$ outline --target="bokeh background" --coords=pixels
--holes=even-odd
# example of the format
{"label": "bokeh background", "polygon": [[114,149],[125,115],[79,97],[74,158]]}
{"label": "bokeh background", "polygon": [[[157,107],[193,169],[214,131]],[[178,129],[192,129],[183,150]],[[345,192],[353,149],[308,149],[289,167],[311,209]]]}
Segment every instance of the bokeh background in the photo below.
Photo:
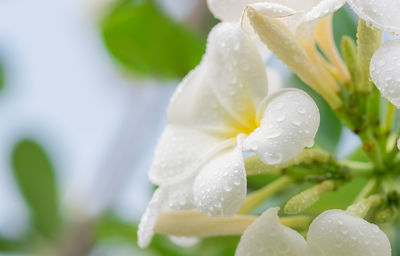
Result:
{"label": "bokeh background", "polygon": [[[239,236],[202,239],[204,240],[156,236],[149,249],[141,250],[136,245],[137,224],[154,189],[147,178],[154,148],[165,123],[165,112],[169,99],[178,83],[186,73],[198,64],[205,49],[207,34],[217,22],[207,10],[206,0],[1,0],[0,5],[0,255],[88,255],[93,256],[164,255],[233,255]],[[341,158],[354,150],[359,143],[353,135],[341,126],[322,99],[313,94],[321,110],[321,127],[316,144]],[[266,53],[265,60],[272,88],[284,86],[306,88],[283,64]],[[335,15],[335,36],[338,43],[343,34],[356,38],[356,18],[346,6]],[[263,185],[270,177],[249,180],[249,189]]]}

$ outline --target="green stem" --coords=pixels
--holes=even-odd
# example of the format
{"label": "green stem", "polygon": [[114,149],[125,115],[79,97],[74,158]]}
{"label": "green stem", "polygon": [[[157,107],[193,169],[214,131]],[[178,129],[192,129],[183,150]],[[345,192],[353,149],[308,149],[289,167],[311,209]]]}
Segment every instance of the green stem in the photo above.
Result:
{"label": "green stem", "polygon": [[284,210],[286,214],[297,214],[302,212],[311,206],[319,200],[321,195],[322,195],[326,192],[334,190],[336,186],[334,181],[330,180],[328,180],[319,184],[312,187],[312,188],[308,189],[293,197],[286,203]]}
{"label": "green stem", "polygon": [[310,163],[314,161],[323,162],[327,162],[330,158],[330,154],[322,150],[316,149],[308,149],[304,150],[295,157],[288,161],[280,164],[274,165],[268,165],[264,163],[256,156],[252,156],[245,159],[245,167],[247,175],[256,175],[266,173],[270,173],[281,174],[284,169],[288,167],[293,165],[297,165],[301,163]]}
{"label": "green stem", "polygon": [[371,91],[372,87],[369,78],[369,67],[371,59],[376,50],[378,49],[381,44],[382,40],[382,35],[383,35],[382,31],[367,24],[367,22],[361,19],[359,19],[357,35],[357,43],[358,51],[357,51],[360,64],[361,68],[361,80],[358,84],[357,91],[367,93]]}
{"label": "green stem", "polygon": [[371,129],[366,129],[368,130],[364,133],[360,134],[360,136],[363,142],[363,150],[372,161],[373,161],[376,168],[381,171],[384,169],[384,166],[382,153],[378,144],[375,137],[374,138],[373,133]]}
{"label": "green stem", "polygon": [[384,134],[384,135],[390,132],[391,131],[395,116],[396,112],[396,108],[392,103],[388,102],[385,121],[386,122],[382,123],[381,130],[382,134]]}
{"label": "green stem", "polygon": [[366,218],[365,217],[371,209],[371,208],[380,206],[384,201],[382,197],[377,195],[373,195],[365,199],[360,200],[359,202],[348,207],[346,211],[354,215],[358,216],[362,218]]}
{"label": "green stem", "polygon": [[248,195],[242,207],[238,212],[238,214],[246,214],[250,213],[257,208],[267,199],[279,191],[290,185],[294,183],[293,179],[289,177],[285,176],[283,176],[262,188]]}
{"label": "green stem", "polygon": [[371,194],[375,189],[377,185],[377,180],[375,179],[371,179],[358,195],[354,202],[354,203],[358,203],[359,202]]}
{"label": "green stem", "polygon": [[353,177],[366,176],[370,176],[373,172],[375,168],[374,169],[374,164],[370,162],[361,162],[349,160],[342,160],[341,159],[340,164],[350,169],[350,172]]}

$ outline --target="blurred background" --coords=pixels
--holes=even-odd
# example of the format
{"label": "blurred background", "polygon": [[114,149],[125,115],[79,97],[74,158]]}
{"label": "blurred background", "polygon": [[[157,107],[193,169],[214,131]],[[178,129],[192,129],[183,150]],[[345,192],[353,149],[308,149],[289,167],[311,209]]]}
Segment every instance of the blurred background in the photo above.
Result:
{"label": "blurred background", "polygon": [[[147,177],[154,148],[166,122],[165,113],[169,99],[178,83],[186,73],[198,64],[205,49],[207,34],[217,22],[208,11],[204,0],[1,0],[0,6],[0,255],[114,255],[233,255],[239,236],[202,239],[172,238],[157,235],[148,249],[140,250],[136,244],[137,224],[151,196],[153,188]],[[317,145],[340,157],[348,155],[359,143],[353,135],[343,128],[322,99],[313,94],[321,110],[321,127],[317,137]],[[278,88],[283,86],[307,88],[275,58],[264,54],[271,87]],[[335,36],[339,44],[342,35],[346,34],[354,38],[356,31],[356,18],[346,6],[335,15]],[[264,185],[267,177],[249,180],[249,189]]]}

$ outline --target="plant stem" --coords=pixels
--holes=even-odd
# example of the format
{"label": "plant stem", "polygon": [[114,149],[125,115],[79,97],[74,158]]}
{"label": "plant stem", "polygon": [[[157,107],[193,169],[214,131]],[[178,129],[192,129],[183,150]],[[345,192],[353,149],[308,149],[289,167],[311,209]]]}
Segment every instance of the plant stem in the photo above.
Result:
{"label": "plant stem", "polygon": [[238,212],[238,214],[246,214],[250,213],[257,208],[268,198],[284,188],[294,183],[293,179],[287,176],[283,176],[262,188],[248,195],[242,207]]}
{"label": "plant stem", "polygon": [[[252,216],[244,215],[246,216],[237,215],[228,218],[212,217],[207,216],[199,212],[191,210],[187,210],[185,211],[170,211],[162,212],[159,217],[155,226],[154,230],[156,233],[173,236],[198,237],[206,237],[226,235],[241,235],[248,227],[252,223],[256,220],[257,216]],[[307,228],[311,223],[313,218],[309,216],[295,216],[291,217],[280,217],[280,223],[291,228]]]}
{"label": "plant stem", "polygon": [[363,199],[359,201],[359,202],[348,207],[346,211],[352,214],[360,217],[363,218],[367,215],[371,208],[379,206],[380,204],[384,202],[383,198],[380,196],[376,195],[372,195],[372,196]]}
{"label": "plant stem", "polygon": [[331,158],[330,154],[322,150],[316,149],[307,149],[300,152],[297,156],[286,162],[280,164],[274,165],[268,165],[264,163],[256,156],[252,156],[245,159],[245,166],[247,175],[254,175],[266,173],[274,173],[278,174],[282,173],[283,169],[284,169],[290,166],[295,165],[302,163],[311,163],[312,161],[327,162]]}
{"label": "plant stem", "polygon": [[375,189],[377,184],[377,180],[375,179],[371,179],[358,195],[354,202],[354,203],[358,203],[359,202],[363,199],[370,195],[374,190]]}
{"label": "plant stem", "polygon": [[381,130],[382,134],[384,134],[384,135],[390,132],[393,124],[396,112],[396,108],[392,103],[388,102],[385,121],[386,122],[382,123]]}
{"label": "plant stem", "polygon": [[302,212],[315,203],[319,200],[321,195],[322,195],[326,192],[334,190],[336,185],[334,181],[330,180],[327,180],[310,188],[291,198],[286,204],[284,209],[285,213],[290,214],[297,214]]}

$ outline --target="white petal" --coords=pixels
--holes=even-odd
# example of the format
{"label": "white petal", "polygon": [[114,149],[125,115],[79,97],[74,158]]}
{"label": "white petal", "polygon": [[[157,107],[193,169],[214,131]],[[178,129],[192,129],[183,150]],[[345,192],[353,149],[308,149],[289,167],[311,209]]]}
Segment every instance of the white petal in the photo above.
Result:
{"label": "white petal", "polygon": [[280,208],[271,208],[265,212],[252,223],[247,229],[242,236],[236,251],[236,256],[292,256],[306,256],[305,250],[306,246],[306,243],[303,237],[295,231],[279,223],[279,219],[277,214]]}
{"label": "white petal", "polygon": [[269,86],[269,93],[272,94],[273,94],[283,89],[284,87],[283,79],[282,74],[278,69],[271,67],[269,67],[265,70],[267,70],[267,74]]}
{"label": "white petal", "polygon": [[[179,182],[188,178],[196,173],[203,162],[208,160],[214,153],[220,151],[221,147],[223,149],[226,143],[221,139],[197,130],[177,125],[168,125],[165,129],[157,145],[151,169],[149,175],[151,181],[155,184],[159,185],[163,184],[164,185]],[[234,145],[235,141],[227,142],[228,146]]]}
{"label": "white petal", "polygon": [[385,31],[389,32],[400,33],[400,2],[397,0],[348,0],[349,4],[358,15],[361,18],[379,28]]}
{"label": "white petal", "polygon": [[194,209],[195,207],[193,203],[193,185],[195,176],[182,181],[183,182],[172,184],[174,185],[166,186],[164,189],[168,192],[166,192],[168,195],[166,199],[166,204],[168,208],[168,209],[175,210],[183,210]]}
{"label": "white petal", "polygon": [[295,14],[296,12],[295,10],[287,6],[278,3],[264,2],[260,2],[262,3],[258,3],[250,4],[249,7],[256,9],[259,13],[260,15],[264,15],[269,17],[276,18],[289,16]]}
{"label": "white petal", "polygon": [[387,42],[378,49],[374,55],[371,61],[370,68],[370,74],[372,80],[380,91],[382,95],[399,108],[400,106],[400,40],[393,40]]}
{"label": "white petal", "polygon": [[232,216],[239,210],[245,199],[247,190],[246,177],[242,152],[238,146],[233,151],[231,150],[224,151],[217,155],[203,167],[201,172],[196,178],[193,189],[195,204],[198,210],[210,216]]}
{"label": "white petal", "polygon": [[303,22],[307,22],[319,19],[333,13],[343,6],[345,4],[346,0],[321,0],[319,4],[315,5],[310,11],[305,14]]}
{"label": "white petal", "polygon": [[290,160],[306,147],[311,147],[314,142],[314,138],[317,132],[319,125],[320,117],[318,108],[313,99],[304,92],[296,89],[285,89],[271,96],[266,103],[266,106],[260,126],[245,140],[243,147],[245,151],[255,152],[261,160],[267,164],[276,164]]}
{"label": "white petal", "polygon": [[231,21],[229,22],[239,21],[243,11],[248,3],[255,2],[254,0],[207,0],[208,6],[210,10],[216,18],[217,18],[223,21]]}
{"label": "white petal", "polygon": [[153,196],[146,209],[143,215],[139,224],[138,231],[138,243],[139,247],[143,248],[147,247],[150,243],[154,235],[154,228],[161,210],[164,206],[164,202],[167,196],[166,192],[160,188],[154,192]]}
{"label": "white petal", "polygon": [[239,23],[221,23],[214,28],[209,36],[206,53],[201,63],[179,86],[171,102],[168,112],[168,120],[172,123],[195,127],[220,136],[231,137],[251,128],[254,123],[254,118],[257,105],[267,96],[267,81],[264,64],[255,44],[241,29]]}
{"label": "white petal", "polygon": [[319,255],[330,256],[344,255],[359,256],[372,255],[387,256],[391,256],[391,249],[389,241],[386,235],[374,224],[369,223],[360,217],[353,216],[341,210],[330,210],[323,213],[316,218],[310,226],[307,237],[307,251],[309,256],[321,256]]}

